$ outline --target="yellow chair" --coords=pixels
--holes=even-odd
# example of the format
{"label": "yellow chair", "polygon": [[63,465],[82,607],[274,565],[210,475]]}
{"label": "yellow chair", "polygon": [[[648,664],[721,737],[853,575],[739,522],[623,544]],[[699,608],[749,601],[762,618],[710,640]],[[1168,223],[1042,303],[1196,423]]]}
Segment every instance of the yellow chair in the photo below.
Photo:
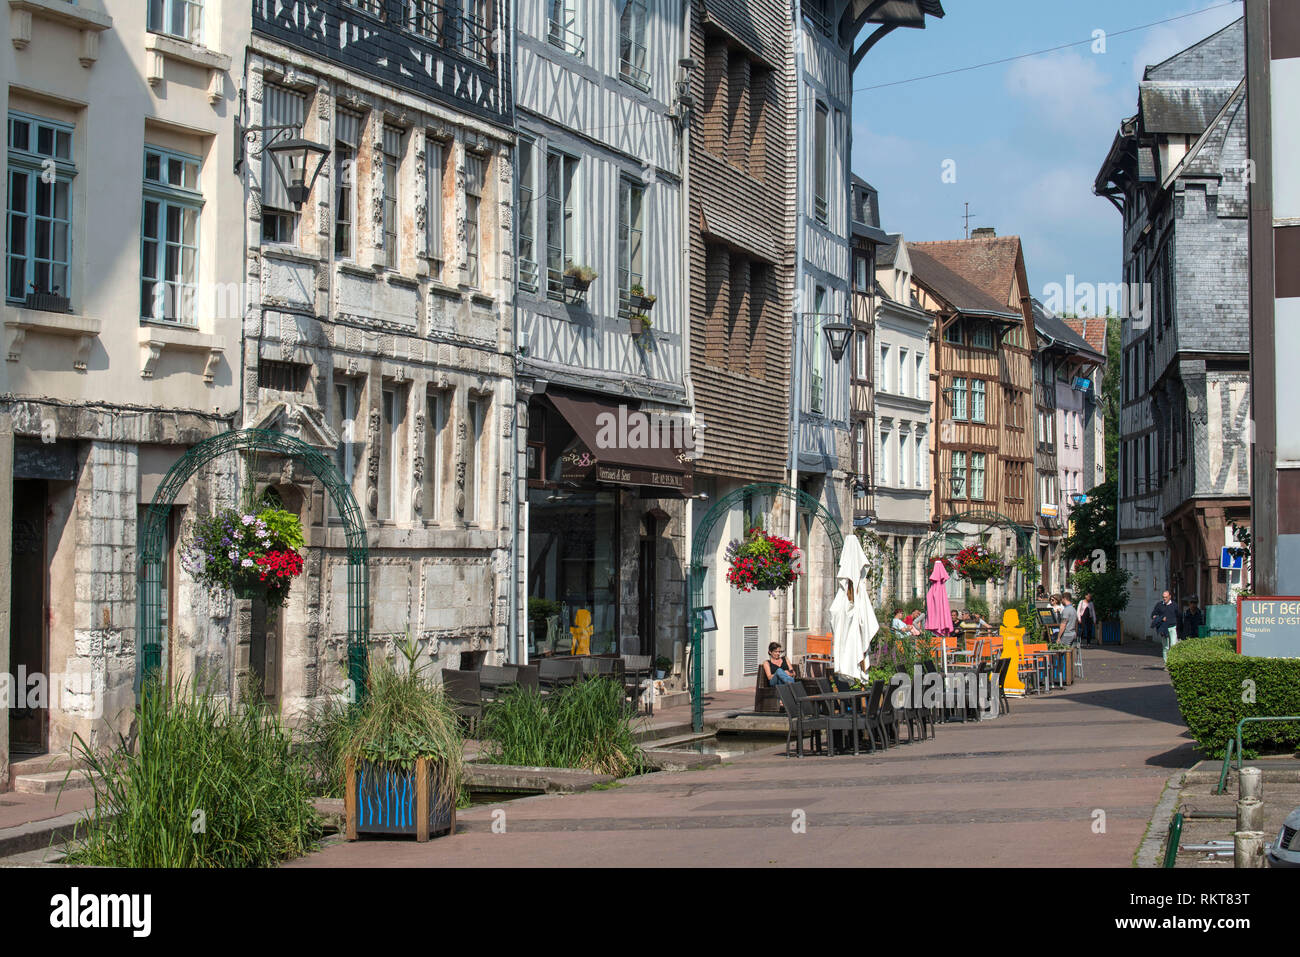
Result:
{"label": "yellow chair", "polygon": [[1006,609],[999,632],[1002,639],[1002,650],[1001,657],[1010,659],[1004,684],[1004,692],[1009,695],[1023,696],[1026,692],[1023,682],[1019,676],[1020,664],[1023,653],[1023,639],[1026,629],[1020,626],[1018,611],[1014,609]]}
{"label": "yellow chair", "polygon": [[571,655],[590,655],[590,640],[594,633],[594,629],[592,625],[592,618],[590,610],[580,609],[576,613],[574,626],[570,628],[572,639]]}

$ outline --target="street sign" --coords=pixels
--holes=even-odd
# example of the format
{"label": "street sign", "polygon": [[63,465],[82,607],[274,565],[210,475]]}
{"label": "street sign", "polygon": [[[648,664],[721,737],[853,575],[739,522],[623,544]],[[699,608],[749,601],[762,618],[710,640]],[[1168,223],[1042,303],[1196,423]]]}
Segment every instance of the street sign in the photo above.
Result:
{"label": "street sign", "polygon": [[1277,658],[1300,658],[1300,596],[1260,596],[1238,599],[1237,649],[1239,653],[1247,656]]}
{"label": "street sign", "polygon": [[1241,570],[1243,567],[1243,554],[1233,554],[1234,549],[1227,547],[1222,547],[1221,552],[1220,568],[1230,570]]}

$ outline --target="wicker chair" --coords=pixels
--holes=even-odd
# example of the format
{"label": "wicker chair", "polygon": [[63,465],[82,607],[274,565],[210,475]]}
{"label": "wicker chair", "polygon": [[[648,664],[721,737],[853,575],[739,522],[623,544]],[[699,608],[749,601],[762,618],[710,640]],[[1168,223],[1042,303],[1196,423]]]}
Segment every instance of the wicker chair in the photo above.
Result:
{"label": "wicker chair", "polygon": [[479,672],[442,669],[442,684],[445,693],[451,702],[456,713],[465,723],[471,736],[475,733],[483,714],[483,710]]}
{"label": "wicker chair", "polygon": [[803,740],[806,735],[811,735],[813,746],[818,754],[823,753],[820,734],[824,731],[829,732],[829,720],[820,714],[814,702],[799,699],[796,695],[794,684],[778,683],[774,689],[787,715],[788,721],[786,755],[790,755],[790,741],[793,733],[796,743],[796,757],[803,757]]}

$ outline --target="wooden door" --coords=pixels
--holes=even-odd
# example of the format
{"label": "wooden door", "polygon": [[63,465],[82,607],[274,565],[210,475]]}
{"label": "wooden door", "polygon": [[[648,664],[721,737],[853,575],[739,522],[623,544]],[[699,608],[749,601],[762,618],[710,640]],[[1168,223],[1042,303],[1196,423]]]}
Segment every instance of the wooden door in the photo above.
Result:
{"label": "wooden door", "polygon": [[10,659],[9,672],[15,682],[13,689],[15,700],[9,714],[10,751],[17,753],[43,753],[47,750],[48,708],[26,708],[28,678],[36,673],[48,676],[48,653],[46,601],[46,583],[47,577],[46,540],[47,485],[44,480],[14,480],[11,573]]}

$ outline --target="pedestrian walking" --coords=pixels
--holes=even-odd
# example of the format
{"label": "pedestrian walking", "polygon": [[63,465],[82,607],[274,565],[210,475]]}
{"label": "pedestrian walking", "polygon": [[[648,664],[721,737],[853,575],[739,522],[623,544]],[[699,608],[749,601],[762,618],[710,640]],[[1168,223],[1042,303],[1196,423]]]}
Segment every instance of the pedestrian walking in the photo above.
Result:
{"label": "pedestrian walking", "polygon": [[1179,635],[1183,638],[1190,638],[1199,636],[1199,630],[1205,623],[1205,613],[1200,607],[1196,597],[1192,597],[1189,601],[1187,609],[1183,613],[1179,626]]}
{"label": "pedestrian walking", "polygon": [[1060,642],[1066,645],[1077,645],[1079,640],[1078,630],[1079,618],[1078,611],[1073,603],[1071,593],[1066,592],[1062,595],[1061,630]]}
{"label": "pedestrian walking", "polygon": [[1172,600],[1171,592],[1167,590],[1162,593],[1162,599],[1155,605],[1151,614],[1151,626],[1158,638],[1163,642],[1167,642],[1169,628],[1177,628],[1178,622],[1178,607]]}
{"label": "pedestrian walking", "polygon": [[1077,606],[1079,619],[1079,635],[1082,642],[1088,644],[1092,644],[1095,638],[1096,616],[1096,610],[1091,593],[1086,593]]}

